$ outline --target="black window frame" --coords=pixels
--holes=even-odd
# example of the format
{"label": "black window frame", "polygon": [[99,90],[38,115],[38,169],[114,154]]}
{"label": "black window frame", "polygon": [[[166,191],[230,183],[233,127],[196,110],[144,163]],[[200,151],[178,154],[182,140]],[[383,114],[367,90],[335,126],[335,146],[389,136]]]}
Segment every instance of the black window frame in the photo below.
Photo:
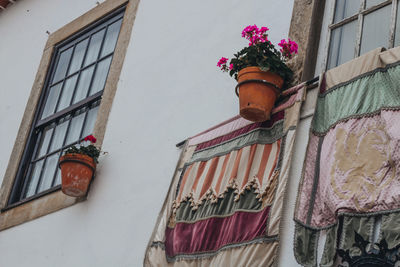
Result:
{"label": "black window frame", "polygon": [[[76,82],[74,91],[69,106],[53,114],[46,118],[41,119],[50,90],[50,86],[60,83],[69,78],[77,74],[77,78],[81,72],[94,66],[93,73],[90,82],[92,85],[94,78],[98,63],[111,57],[110,64],[107,71],[107,78],[115,49],[110,53],[101,56],[104,41],[106,34],[103,35],[98,57],[95,61],[71,73],[66,73],[64,78],[51,84],[50,83],[55,73],[55,68],[59,59],[60,49],[63,51],[77,44],[81,41],[109,26],[118,20],[122,20],[125,14],[126,4],[115,10],[62,41],[56,44],[53,51],[41,94],[35,110],[34,117],[20,162],[17,171],[11,191],[6,206],[2,211],[7,210],[61,189],[61,185],[54,186],[57,171],[54,174],[52,187],[41,192],[25,198],[26,188],[29,178],[30,164],[36,152],[37,147],[36,143],[38,142],[41,133],[40,129],[50,126],[48,125],[56,124],[63,120],[69,120],[65,136],[64,137],[64,144],[68,133],[73,115],[85,109],[86,114],[82,126],[81,132],[83,131],[88,112],[92,108],[99,107],[103,93],[104,88],[89,97],[90,90],[88,90],[86,97],[75,104],[71,104],[74,98],[75,90],[78,85],[78,79]],[[50,153],[46,152],[45,157],[51,154],[61,153],[65,148],[82,141],[83,137],[71,144],[64,145],[60,148]],[[84,57],[86,57],[90,44],[88,42],[85,52]],[[72,56],[68,63],[67,72],[69,68],[72,60]],[[60,96],[57,101],[57,105],[61,98]],[[59,94],[62,95],[62,88]],[[83,57],[82,66],[85,59]],[[41,159],[35,159],[36,162]]]}

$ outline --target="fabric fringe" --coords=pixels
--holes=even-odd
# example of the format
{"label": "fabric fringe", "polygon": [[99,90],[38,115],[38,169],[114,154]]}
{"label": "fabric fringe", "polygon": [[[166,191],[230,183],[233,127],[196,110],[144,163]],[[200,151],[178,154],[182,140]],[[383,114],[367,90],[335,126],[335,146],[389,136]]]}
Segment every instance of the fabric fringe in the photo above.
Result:
{"label": "fabric fringe", "polygon": [[213,203],[217,203],[219,199],[223,199],[228,191],[233,190],[235,195],[234,200],[236,202],[240,201],[241,196],[245,194],[249,191],[253,189],[259,202],[262,202],[264,207],[272,204],[273,198],[273,193],[277,185],[279,175],[280,171],[276,169],[273,173],[271,177],[268,181],[264,188],[260,185],[259,179],[255,176],[250,180],[241,189],[237,183],[236,178],[232,179],[222,192],[218,195],[213,188],[209,188],[205,194],[199,199],[195,200],[193,191],[187,195],[183,197],[179,202],[174,199],[172,206],[172,213],[169,224],[168,224],[170,228],[174,227],[176,214],[178,209],[181,205],[181,203],[186,202],[190,203],[192,211],[196,211],[202,204],[209,200]]}

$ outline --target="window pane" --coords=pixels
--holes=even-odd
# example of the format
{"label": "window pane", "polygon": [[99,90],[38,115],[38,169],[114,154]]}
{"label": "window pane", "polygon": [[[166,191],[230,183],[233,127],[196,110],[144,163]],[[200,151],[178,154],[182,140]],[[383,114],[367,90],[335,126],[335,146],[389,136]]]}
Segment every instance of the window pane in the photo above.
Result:
{"label": "window pane", "polygon": [[338,22],[355,14],[358,13],[360,6],[360,1],[358,0],[337,0],[336,3],[335,12],[334,23]]}
{"label": "window pane", "polygon": [[46,101],[46,104],[41,117],[43,119],[53,114],[57,103],[58,97],[59,97],[62,84],[63,83],[60,83],[50,88],[50,91],[48,97]]}
{"label": "window pane", "polygon": [[92,63],[97,60],[99,53],[101,45],[105,31],[105,29],[102,30],[94,34],[91,38],[89,48],[86,57],[85,62],[85,66],[89,65],[88,64]]}
{"label": "window pane", "polygon": [[91,67],[81,72],[78,84],[74,98],[73,103],[74,104],[86,98],[90,84],[91,79],[93,75],[94,66]]}
{"label": "window pane", "polygon": [[388,5],[373,12],[369,14],[364,17],[364,22],[361,43],[360,55],[361,55],[380,46],[387,47],[389,43],[389,33],[391,14],[391,5]]}
{"label": "window pane", "polygon": [[66,143],[66,144],[70,144],[74,142],[79,140],[82,127],[85,115],[85,113],[83,113],[75,117],[71,120],[71,122],[67,138]]}
{"label": "window pane", "polygon": [[68,49],[62,52],[61,52],[53,80],[53,84],[54,83],[60,80],[65,77],[65,76],[68,66],[72,52],[73,47],[72,49],[72,47]]}
{"label": "window pane", "polygon": [[332,30],[330,47],[328,59],[328,69],[335,67],[348,61],[353,59],[356,40],[356,35],[357,21],[355,20],[336,29]]}
{"label": "window pane", "polygon": [[114,51],[114,50],[117,40],[119,34],[120,28],[122,21],[122,19],[120,19],[112,24],[108,27],[106,36],[102,51],[101,56],[102,57]]}
{"label": "window pane", "polygon": [[111,56],[103,60],[98,64],[92,86],[91,85],[90,95],[92,95],[104,89],[105,82],[107,77],[112,57]]}
{"label": "window pane", "polygon": [[68,121],[64,121],[64,122],[56,126],[53,138],[49,152],[51,152],[62,147],[68,124]]}
{"label": "window pane", "polygon": [[57,166],[57,172],[55,181],[53,185],[54,186],[60,185],[61,183],[61,172],[59,168]]}
{"label": "window pane", "polygon": [[84,137],[88,135],[92,134],[95,122],[97,117],[97,113],[99,106],[97,106],[93,108],[88,112],[85,124],[83,133],[81,137]]}
{"label": "window pane", "polygon": [[62,91],[62,95],[60,101],[58,105],[57,111],[59,111],[69,106],[70,106],[71,99],[74,91],[76,82],[78,76],[77,74],[69,78],[65,81],[64,87]]}
{"label": "window pane", "polygon": [[50,188],[51,188],[53,179],[57,166],[59,158],[60,153],[56,153],[48,157],[46,161],[39,187],[38,192],[39,193]]}
{"label": "window pane", "polygon": [[368,8],[376,5],[386,1],[387,0],[366,0],[366,9],[368,9]]}
{"label": "window pane", "polygon": [[38,158],[46,154],[47,152],[47,150],[54,128],[46,127],[43,131],[39,145],[38,149],[38,153],[36,158]]}
{"label": "window pane", "polygon": [[35,194],[35,192],[40,175],[42,168],[44,160],[41,160],[33,164],[32,169],[31,175],[29,180],[30,180],[26,195],[26,197],[29,197]]}
{"label": "window pane", "polygon": [[85,39],[77,44],[74,51],[74,55],[72,59],[70,68],[68,72],[70,74],[80,69],[82,64],[82,62],[86,49],[88,42],[88,38]]}

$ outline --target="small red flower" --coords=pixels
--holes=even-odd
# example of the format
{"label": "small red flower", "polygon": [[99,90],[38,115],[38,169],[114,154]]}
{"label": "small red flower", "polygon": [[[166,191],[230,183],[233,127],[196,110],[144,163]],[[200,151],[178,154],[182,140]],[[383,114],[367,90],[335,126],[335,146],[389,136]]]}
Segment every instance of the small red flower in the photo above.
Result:
{"label": "small red flower", "polygon": [[96,143],[96,139],[93,135],[89,135],[85,137],[84,140],[85,141],[90,141],[92,143]]}

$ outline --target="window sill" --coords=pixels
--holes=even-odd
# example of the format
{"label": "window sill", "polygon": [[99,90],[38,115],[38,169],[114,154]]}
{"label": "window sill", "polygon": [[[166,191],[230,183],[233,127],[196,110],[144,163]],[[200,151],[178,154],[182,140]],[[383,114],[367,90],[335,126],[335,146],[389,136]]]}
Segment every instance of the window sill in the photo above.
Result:
{"label": "window sill", "polygon": [[30,200],[17,203],[2,210],[0,214],[0,231],[4,230],[9,228],[32,220],[54,212],[59,210],[73,205],[84,200],[85,197],[80,198],[70,197],[64,194],[61,190],[57,189],[56,191],[52,192],[48,192],[41,197]]}

